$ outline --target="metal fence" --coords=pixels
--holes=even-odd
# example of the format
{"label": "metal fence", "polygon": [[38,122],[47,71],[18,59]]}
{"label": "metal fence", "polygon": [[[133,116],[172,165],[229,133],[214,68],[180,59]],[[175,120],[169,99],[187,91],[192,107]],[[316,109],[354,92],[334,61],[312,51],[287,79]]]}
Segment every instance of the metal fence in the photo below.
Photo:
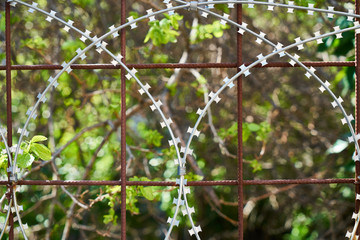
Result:
{"label": "metal fence", "polygon": [[[340,179],[282,179],[260,180],[244,180],[243,175],[242,112],[242,75],[250,74],[249,69],[253,67],[258,68],[278,68],[301,67],[305,69],[307,73],[316,78],[312,67],[352,66],[356,68],[356,120],[355,132],[360,133],[360,96],[359,80],[360,76],[360,35],[356,35],[356,56],[355,61],[339,62],[301,62],[295,57],[288,55],[292,62],[274,62],[267,64],[266,57],[260,55],[258,63],[243,63],[242,49],[243,32],[248,31],[259,39],[274,47],[274,54],[285,55],[287,49],[303,45],[308,40],[299,40],[289,47],[284,47],[280,44],[276,45],[270,42],[263,36],[248,30],[242,21],[242,9],[243,5],[251,6],[252,4],[265,5],[270,9],[276,7],[288,8],[290,12],[294,10],[304,10],[310,13],[317,12],[328,14],[340,14],[356,20],[360,13],[360,0],[355,0],[355,13],[344,13],[336,11],[332,7],[327,10],[314,8],[314,4],[304,7],[296,6],[292,3],[286,4],[278,4],[271,0],[267,2],[257,1],[211,1],[204,2],[164,1],[167,5],[163,12],[169,12],[184,8],[194,11],[202,11],[203,15],[212,14],[211,8],[213,4],[225,3],[232,7],[236,4],[237,17],[236,22],[230,21],[226,15],[216,16],[226,23],[236,26],[239,30],[237,37],[237,63],[188,63],[142,64],[126,63],[126,54],[125,49],[126,45],[125,32],[135,27],[138,20],[130,19],[127,23],[126,0],[121,0],[121,26],[117,28],[110,28],[109,35],[120,31],[121,47],[121,54],[123,58],[113,57],[115,62],[111,64],[75,64],[71,62],[60,65],[11,65],[11,58],[11,7],[17,4],[25,5],[32,11],[38,11],[50,18],[60,21],[53,12],[48,13],[40,10],[35,3],[30,4],[15,0],[6,1],[5,13],[6,25],[6,65],[0,66],[0,71],[6,71],[7,121],[7,146],[13,146],[12,105],[12,71],[23,70],[59,70],[63,72],[75,69],[121,69],[121,177],[121,181],[94,181],[86,180],[72,181],[50,180],[17,180],[16,175],[16,159],[13,164],[9,161],[8,181],[1,181],[0,185],[6,186],[8,190],[7,196],[10,207],[8,211],[9,239],[14,239],[14,215],[18,215],[15,190],[18,185],[86,186],[117,185],[124,189],[128,186],[179,186],[180,191],[187,191],[185,186],[210,186],[229,185],[236,186],[238,190],[238,239],[243,239],[244,226],[243,221],[243,207],[244,203],[243,188],[248,185],[312,184],[328,184],[332,183],[345,184],[355,184],[356,193],[360,194],[359,176],[360,172],[360,162],[356,160],[356,178]],[[233,179],[218,181],[192,181],[186,182],[181,171],[184,166],[181,161],[184,159],[179,159],[180,169],[180,177],[178,182],[158,181],[147,182],[135,181],[127,181],[126,176],[126,118],[125,85],[126,79],[135,78],[134,69],[150,69],[152,68],[162,69],[167,68],[229,68],[240,69],[239,73],[225,83],[224,87],[229,86],[236,80],[237,92],[238,152],[237,179]],[[121,233],[122,239],[126,239],[126,192],[123,191],[121,197]],[[90,47],[103,48],[106,52],[106,46],[102,45],[101,39],[91,39],[87,33],[81,32],[82,37],[92,40]],[[329,35],[335,35],[350,30],[356,30],[360,27],[356,23],[353,27],[346,29],[337,29]],[[199,239],[200,228],[193,224],[192,230],[188,231]],[[62,21],[66,28],[77,31],[70,22]],[[359,138],[354,133],[350,141],[355,139],[355,146],[358,151],[357,141]],[[335,97],[334,106],[341,106],[341,99]],[[355,212],[359,212],[360,200],[356,199]],[[345,115],[344,122],[350,124],[351,116]],[[8,153],[16,158],[20,149]],[[322,82],[323,91],[329,90],[327,83]],[[149,18],[158,14],[151,11],[145,18]],[[176,223],[175,217],[169,219],[172,227]],[[320,35],[316,35],[312,40],[316,40],[328,35]],[[87,51],[80,49],[77,56],[79,57]],[[35,115],[34,110],[28,114],[29,119]],[[49,86],[57,84],[56,79],[53,79]],[[154,101],[154,110],[160,108]],[[26,126],[21,134],[26,136]],[[189,215],[189,208],[185,202],[187,214]],[[144,92],[147,92],[146,86],[141,86]],[[177,205],[182,201],[180,193]],[[191,131],[192,135],[196,134],[196,129]],[[356,232],[352,232],[349,237],[353,237]],[[177,7],[172,7],[171,2],[175,3]],[[44,100],[41,94],[38,101]],[[16,210],[11,210],[12,204]],[[182,151],[187,153],[188,149]],[[20,226],[23,232],[21,221]]]}

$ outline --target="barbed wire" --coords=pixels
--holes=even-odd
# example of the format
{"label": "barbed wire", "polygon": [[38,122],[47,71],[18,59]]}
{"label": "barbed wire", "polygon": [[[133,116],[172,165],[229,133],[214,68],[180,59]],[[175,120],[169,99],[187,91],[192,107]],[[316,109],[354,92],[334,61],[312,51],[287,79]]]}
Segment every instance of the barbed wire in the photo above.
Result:
{"label": "barbed wire", "polygon": [[[214,102],[218,103],[222,100],[219,95],[228,87],[234,87],[234,81],[242,75],[246,77],[251,74],[250,70],[258,64],[265,66],[268,59],[277,55],[281,57],[287,56],[292,66],[298,65],[306,71],[305,76],[309,78],[313,77],[321,85],[319,89],[322,93],[327,91],[333,100],[331,106],[339,108],[344,118],[341,119],[342,124],[347,124],[351,134],[348,140],[350,143],[354,142],[356,152],[360,152],[358,142],[360,135],[356,135],[351,122],[355,117],[346,113],[342,105],[343,99],[335,95],[330,88],[330,82],[321,80],[315,73],[316,69],[312,67],[307,67],[300,61],[297,53],[293,56],[285,52],[296,47],[300,50],[304,49],[304,44],[314,41],[320,44],[323,38],[335,35],[337,39],[342,37],[343,32],[355,30],[356,34],[360,31],[360,23],[355,21],[354,26],[342,29],[338,26],[334,26],[334,31],[327,33],[314,32],[314,37],[302,40],[296,37],[295,43],[285,46],[280,43],[276,44],[265,38],[266,34],[262,32],[257,33],[249,29],[246,23],[239,24],[229,19],[229,15],[225,13],[222,16],[209,10],[217,4],[228,4],[228,8],[234,8],[234,4],[247,4],[250,9],[256,5],[266,5],[269,11],[273,11],[274,7],[287,8],[289,13],[293,13],[294,9],[307,11],[310,16],[315,12],[324,13],[331,19],[335,15],[346,16],[348,21],[354,22],[354,18],[360,18],[352,9],[347,13],[334,10],[331,6],[327,10],[315,8],[311,3],[308,7],[296,6],[292,0],[287,4],[276,3],[272,0],[267,2],[253,1],[214,1],[200,2],[194,1],[188,2],[173,0],[181,6],[173,6],[170,0],[163,1],[166,5],[166,9],[155,12],[151,9],[147,10],[147,14],[136,19],[129,17],[127,23],[117,27],[113,26],[109,27],[110,31],[99,37],[91,37],[91,32],[87,30],[84,32],[73,26],[74,21],[70,20],[66,22],[56,16],[56,11],[47,12],[39,8],[37,3],[28,4],[19,0],[8,0],[13,7],[18,3],[29,8],[30,13],[36,11],[46,15],[46,21],[50,22],[55,20],[63,24],[66,32],[73,30],[81,35],[80,40],[84,42],[89,39],[91,43],[85,48],[76,50],[77,55],[68,62],[63,62],[62,69],[56,76],[48,79],[49,84],[43,92],[37,95],[37,102],[27,112],[28,117],[23,127],[18,129],[20,136],[18,143],[10,147],[5,144],[6,151],[8,155],[11,166],[8,171],[11,175],[11,179],[16,185],[18,172],[17,161],[18,155],[22,155],[20,147],[24,137],[28,137],[29,133],[27,128],[31,120],[37,117],[36,111],[40,104],[46,102],[46,94],[52,87],[56,88],[59,84],[58,79],[65,71],[69,74],[72,70],[71,65],[79,58],[83,60],[87,57],[85,53],[94,47],[99,54],[105,52],[113,58],[111,62],[114,66],[119,65],[127,72],[126,78],[130,80],[134,78],[140,87],[139,92],[142,96],[144,92],[153,103],[150,107],[152,111],[158,110],[162,120],[160,124],[162,128],[167,128],[171,136],[169,143],[170,147],[175,146],[177,157],[175,161],[179,166],[179,173],[180,177],[175,181],[178,186],[178,198],[174,198],[173,202],[176,206],[175,212],[172,218],[169,217],[167,221],[170,225],[165,239],[169,239],[174,226],[179,226],[178,214],[181,206],[186,208],[181,212],[188,217],[192,226],[189,231],[189,235],[194,235],[200,240],[199,234],[202,230],[200,226],[195,226],[191,214],[195,213],[195,209],[188,204],[187,196],[190,192],[185,178],[186,172],[186,159],[188,155],[192,155],[193,151],[190,146],[195,135],[199,138],[200,130],[197,129],[207,110]],[[156,101],[149,91],[151,87],[148,83],[143,84],[136,75],[137,71],[134,67],[131,71],[122,61],[123,56],[114,54],[106,48],[108,44],[103,40],[112,35],[114,39],[119,36],[119,31],[127,27],[135,30],[137,22],[147,19],[154,21],[156,16],[163,13],[174,14],[176,10],[187,9],[193,11],[201,11],[201,16],[205,18],[209,15],[219,18],[222,25],[229,24],[238,28],[238,34],[248,33],[256,37],[256,44],[265,43],[274,48],[273,52],[265,55],[261,54],[249,66],[241,65],[238,73],[231,77],[226,77],[220,89],[209,94],[210,99],[203,109],[199,108],[196,112],[199,116],[194,127],[189,127],[187,131],[191,135],[185,145],[179,148],[180,139],[175,136],[171,128],[172,119],[165,116],[161,109],[162,101]],[[19,212],[20,208],[17,203],[15,190],[12,197],[13,201],[9,203],[8,216],[11,211],[16,213],[20,229],[25,239],[27,239],[25,231],[26,225],[22,224]],[[351,233],[346,234],[350,239],[354,238],[359,219],[356,214],[354,229]],[[5,141],[5,131],[0,128],[1,138]],[[7,219],[1,232],[2,236],[8,223]],[[354,154],[353,161],[359,161],[359,155]],[[11,153],[15,153],[14,159],[11,161]]]}

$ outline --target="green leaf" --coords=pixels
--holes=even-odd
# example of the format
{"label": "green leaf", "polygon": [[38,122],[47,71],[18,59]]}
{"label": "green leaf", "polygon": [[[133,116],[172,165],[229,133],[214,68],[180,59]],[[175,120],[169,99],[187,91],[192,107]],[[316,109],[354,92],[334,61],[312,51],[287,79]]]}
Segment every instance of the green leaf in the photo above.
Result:
{"label": "green leaf", "polygon": [[174,16],[169,16],[165,14],[166,18],[165,18],[160,21],[156,20],[156,21],[149,22],[150,28],[145,38],[144,43],[148,42],[151,38],[153,45],[158,46],[162,44],[166,44],[170,42],[177,42],[177,36],[181,35],[180,34],[180,33],[174,30],[177,30],[179,26],[178,21],[182,19],[182,16],[178,15]]}
{"label": "green leaf", "polygon": [[252,160],[250,163],[250,166],[254,169],[252,170],[254,174],[256,172],[258,171],[261,171],[262,169],[262,165],[255,159],[256,160]]}
{"label": "green leaf", "polygon": [[112,208],[110,208],[109,213],[108,215],[104,215],[104,220],[102,221],[106,224],[110,223],[111,221],[115,227],[116,224],[117,226],[117,222],[116,222],[118,217],[119,216],[115,215],[115,210]]}
{"label": "green leaf", "polygon": [[147,143],[147,144],[156,146],[157,147],[161,146],[161,141],[163,137],[164,136],[157,131],[155,130],[149,130],[144,123],[139,123],[138,126],[138,130],[140,134],[144,139]]}
{"label": "green leaf", "polygon": [[36,154],[40,159],[47,161],[47,160],[51,160],[51,153],[50,149],[46,147],[46,146],[42,144],[32,143],[30,147],[30,150]]}
{"label": "green leaf", "polygon": [[349,144],[348,142],[340,139],[338,139],[327,151],[327,153],[331,154],[338,153],[342,152]]}
{"label": "green leaf", "polygon": [[0,15],[0,30],[1,32],[5,32],[5,17],[2,15]]}
{"label": "green leaf", "polygon": [[2,168],[6,169],[8,165],[8,159],[7,155],[1,155],[0,153],[0,168]]}
{"label": "green leaf", "polygon": [[211,39],[214,37],[218,38],[223,36],[224,30],[230,28],[228,25],[222,25],[219,20],[215,21],[211,24],[204,25],[200,25],[200,24],[193,28],[194,32],[194,34],[190,36],[190,40],[192,44],[198,43],[206,39]]}
{"label": "green leaf", "polygon": [[261,127],[260,126],[260,125],[254,123],[250,123],[248,126],[248,129],[253,132],[259,131]]}
{"label": "green leaf", "polygon": [[30,167],[35,159],[31,154],[24,154],[22,155],[18,155],[18,157],[17,164],[19,168],[26,168]]}
{"label": "green leaf", "polygon": [[140,189],[143,196],[147,199],[151,201],[154,200],[155,197],[153,191],[152,187],[144,187]]}
{"label": "green leaf", "polygon": [[31,139],[31,143],[35,143],[45,141],[49,138],[46,137],[41,135],[37,135],[35,136]]}

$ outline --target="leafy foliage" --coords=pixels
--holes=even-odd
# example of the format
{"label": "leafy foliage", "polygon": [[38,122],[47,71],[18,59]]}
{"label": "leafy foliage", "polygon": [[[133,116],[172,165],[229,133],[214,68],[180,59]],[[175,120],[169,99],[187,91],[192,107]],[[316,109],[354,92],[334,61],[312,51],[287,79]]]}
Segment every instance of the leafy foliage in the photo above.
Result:
{"label": "leafy foliage", "polygon": [[194,29],[194,34],[191,38],[191,43],[194,44],[204,41],[206,39],[212,39],[213,37],[218,38],[222,37],[224,33],[224,30],[229,29],[229,25],[223,25],[217,20],[211,24],[201,25],[197,25]]}
{"label": "leafy foliage", "polygon": [[[50,149],[43,144],[39,144],[39,142],[42,142],[47,140],[48,139],[44,136],[40,135],[36,135],[29,141],[31,142],[25,142],[19,147],[23,150],[23,154],[19,154],[17,163],[18,167],[24,169],[26,168],[31,169],[32,163],[36,160],[40,159],[46,161],[51,160],[51,153]],[[7,153],[5,154],[1,153],[5,148],[5,144],[1,142],[0,147],[0,163],[2,174],[5,174],[8,166],[8,157]]]}
{"label": "leafy foliage", "polygon": [[158,46],[162,44],[166,44],[170,42],[173,43],[177,42],[177,36],[181,35],[180,34],[177,30],[179,29],[179,24],[178,22],[184,18],[177,13],[173,15],[164,14],[166,18],[165,18],[161,20],[156,20],[149,23],[150,27],[151,26],[145,38],[144,43],[148,42],[151,38],[153,45]]}
{"label": "leafy foliage", "polygon": [[[252,69],[252,74],[243,80],[243,137],[244,179],[251,179],[353,177],[355,165],[350,161],[353,151],[344,141],[349,131],[339,126],[339,114],[329,110],[329,96],[318,92],[318,84],[307,80],[299,69]],[[20,146],[25,151],[18,159],[18,167],[33,170],[27,179],[64,179],[118,180],[120,176],[121,145],[120,122],[120,74],[118,70],[74,70],[70,73],[62,75],[57,89],[48,93],[48,102],[39,108],[39,117],[29,125],[31,132],[38,134]],[[354,190],[350,185],[298,186],[284,189],[278,186],[246,187],[244,213],[246,225],[245,239],[314,239],[331,235],[336,239],[343,237],[345,225],[352,211]],[[187,62],[236,62],[236,29],[210,17],[205,19],[193,12],[180,10],[174,15],[158,15],[156,22],[138,22],[139,29],[127,30],[126,63],[156,63],[179,62],[181,56]],[[72,226],[68,238],[78,239],[85,235],[92,239],[102,239],[110,233],[116,238],[121,228],[119,224],[121,190],[119,186],[110,187],[66,188],[79,202],[88,205],[90,209],[82,209],[63,191],[54,187],[45,188],[33,186],[19,193],[24,209],[29,209],[39,202],[37,209],[24,215],[24,221],[39,228],[31,234],[33,239],[43,239],[47,234],[52,239],[61,239],[66,226]],[[168,147],[170,133],[159,126],[160,114],[149,109],[149,102],[145,95],[139,95],[139,87],[134,80],[126,81],[126,148],[127,178],[131,181],[175,180],[177,176],[176,153],[174,146]],[[224,91],[218,104],[214,104],[198,127],[200,134],[191,145],[195,153],[186,161],[188,181],[237,179],[237,157],[238,131],[235,88]],[[188,127],[195,125],[198,116],[196,110],[204,107],[204,101],[210,92],[218,91],[222,79],[235,73],[233,69],[139,69],[138,76],[143,83],[148,83],[156,100],[161,99],[166,117],[171,117],[174,122],[171,126],[176,136],[186,141]],[[12,14],[12,40],[13,64],[51,64],[71,60],[78,48],[84,49],[89,43],[80,41],[78,34],[70,30],[69,34],[53,21],[50,25],[40,13],[29,14],[24,8],[14,8]],[[177,194],[176,188],[127,186],[126,192],[128,235],[129,239],[160,239],[165,235],[159,230],[168,227],[162,221],[174,213],[172,201]],[[321,26],[321,32],[329,32],[336,23],[343,28],[351,25],[344,17],[336,17],[332,20],[298,10],[292,16],[281,9],[269,13],[264,5],[251,9],[244,8],[244,21],[249,24],[249,29],[265,32],[268,39],[274,42],[289,43],[299,36],[303,39],[313,34],[314,28]],[[209,188],[192,188],[188,196],[190,203],[197,210],[193,217],[200,221],[204,219],[202,239],[237,239],[237,228],[231,220],[237,220],[237,188],[231,185]],[[61,1],[38,1],[45,10],[55,9],[64,20],[73,19],[77,28],[93,30],[91,36],[100,36],[109,26],[120,23],[120,5],[118,1],[89,0]],[[14,126],[22,126],[26,118],[25,112],[36,100],[36,95],[43,90],[49,77],[55,75],[54,70],[38,71],[13,71],[13,112]],[[297,52],[303,60],[353,60],[354,32],[348,32],[340,39],[329,37],[319,46],[308,43],[305,51]],[[350,104],[354,99],[354,68],[346,67],[341,69],[323,68],[319,76],[330,81],[332,90]],[[270,53],[274,50],[264,45],[255,44],[252,36],[246,34],[243,40],[244,61],[254,61],[260,53]],[[127,1],[129,15],[138,18],[146,13],[141,1]],[[78,63],[109,63],[112,59],[91,49],[86,60]],[[172,238],[185,239],[183,228],[189,227],[189,222],[184,218],[179,229],[174,229]],[[237,14],[225,4],[220,4],[213,11],[229,14],[232,20]],[[115,53],[120,51],[120,40],[108,38],[108,49]],[[325,9],[324,0],[314,1],[298,0],[295,4],[305,6],[311,3]],[[7,154],[0,154],[0,166],[4,175],[7,165]],[[5,61],[4,44],[0,42],[0,60]],[[4,36],[4,16],[0,16],[0,34]],[[146,1],[157,6],[163,6],[161,1]],[[0,97],[5,103],[5,90],[0,92]],[[347,111],[352,112],[352,106],[343,104]],[[0,115],[1,123],[6,122],[5,114]],[[43,163],[53,158],[53,165]],[[340,3],[338,9],[349,7]],[[4,89],[4,82],[0,80],[0,88]],[[0,141],[1,150],[6,147]],[[2,104],[0,111],[6,112]]]}

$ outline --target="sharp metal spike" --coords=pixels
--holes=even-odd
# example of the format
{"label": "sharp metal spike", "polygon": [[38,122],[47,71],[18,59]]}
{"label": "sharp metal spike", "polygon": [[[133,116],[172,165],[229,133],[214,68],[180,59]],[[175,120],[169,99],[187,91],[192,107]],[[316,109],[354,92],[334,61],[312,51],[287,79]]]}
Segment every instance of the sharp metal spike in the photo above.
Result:
{"label": "sharp metal spike", "polygon": [[85,53],[80,54],[82,53],[79,52],[83,51],[79,48],[77,51],[79,56],[80,56],[81,60],[83,60],[87,58],[87,55],[86,57]]}
{"label": "sharp metal spike", "polygon": [[[254,4],[249,4],[248,2],[248,8],[254,8]],[[248,1],[253,2],[255,0],[250,0]]]}
{"label": "sharp metal spike", "polygon": [[294,6],[294,1],[290,1],[288,2],[289,8],[288,6],[287,11],[289,13],[293,13],[294,12],[294,8],[292,8],[289,6]]}
{"label": "sharp metal spike", "polygon": [[349,115],[349,117],[348,115],[346,120],[346,117],[345,117],[341,120],[343,125],[345,125],[347,123],[347,118],[350,123],[352,120],[353,122],[354,118],[352,114]]}
{"label": "sharp metal spike", "polygon": [[85,30],[85,32],[80,39],[83,43],[84,42],[89,38],[92,38],[90,36],[91,32],[89,30]]}
{"label": "sharp metal spike", "polygon": [[[180,179],[176,179],[176,184],[179,185],[180,185],[181,181]],[[184,185],[187,185],[187,179],[184,179],[183,181]]]}
{"label": "sharp metal spike", "polygon": [[338,107],[338,104],[339,103],[340,106],[343,101],[343,100],[340,96],[337,100],[338,102],[338,103],[336,101],[334,101],[331,103],[334,109],[337,105]]}
{"label": "sharp metal spike", "polygon": [[[312,10],[308,10],[308,15],[313,15],[314,13],[314,11]],[[309,4],[308,7],[310,8],[314,8],[314,4]]]}
{"label": "sharp metal spike", "polygon": [[[275,47],[276,50],[275,51],[281,50],[283,48],[283,44],[282,44],[278,42],[276,46]],[[285,55],[284,51],[282,51],[278,53],[280,57],[286,56]]]}
{"label": "sharp metal spike", "polygon": [[[147,11],[146,9],[147,14],[149,15],[153,14],[153,10],[152,9],[148,9]],[[156,21],[155,16],[150,16],[149,18],[150,22],[155,21],[155,19]]]}
{"label": "sharp metal spike", "polygon": [[10,2],[10,6],[15,7],[16,7],[17,2],[16,2],[12,0],[9,0],[6,2]]}
{"label": "sharp metal spike", "polygon": [[[268,64],[267,60],[266,59],[262,61],[261,62],[262,66],[264,66]],[[256,57],[260,60],[264,58],[263,54],[260,54]]]}
{"label": "sharp metal spike", "polygon": [[[44,96],[41,101],[41,102],[45,103],[47,100],[45,96]],[[43,94],[39,93],[37,96],[38,99],[42,99],[41,98]]]}
{"label": "sharp metal spike", "polygon": [[[319,88],[322,93],[327,89],[323,86],[322,86]],[[331,84],[327,81],[324,83],[326,87],[329,87],[330,85]]]}
{"label": "sharp metal spike", "polygon": [[[112,35],[114,39],[115,38],[119,36],[119,34],[117,30],[116,33],[115,31]],[[113,25],[109,27],[110,31],[113,31],[117,28]]]}
{"label": "sharp metal spike", "polygon": [[72,26],[74,22],[72,20],[68,20],[67,24],[69,24],[64,26],[64,30],[67,32],[69,32],[70,28],[68,25]]}
{"label": "sharp metal spike", "polygon": [[28,12],[32,13],[36,10],[34,8],[36,8],[37,8],[38,4],[38,3],[33,2],[32,5],[33,8],[31,8],[29,8]]}
{"label": "sharp metal spike", "polygon": [[[338,33],[337,35],[336,33],[336,38],[341,39],[339,38],[343,38],[342,33]],[[335,32],[340,31],[340,27],[339,26],[335,26],[334,29]]]}
{"label": "sharp metal spike", "polygon": [[[222,19],[220,20],[220,24],[221,24],[225,26],[227,22],[226,20]],[[223,16],[225,19],[229,19],[229,15],[225,13],[224,12]]]}
{"label": "sharp metal spike", "polygon": [[118,65],[118,63],[115,59],[111,61],[111,64],[114,66]]}
{"label": "sharp metal spike", "polygon": [[[194,207],[190,207],[192,208],[189,208],[189,213],[190,215],[194,213],[195,213],[195,211]],[[184,216],[188,214],[187,210],[185,209],[182,210],[183,216]]]}
{"label": "sharp metal spike", "polygon": [[134,17],[132,16],[128,17],[127,19],[130,24],[131,29],[137,28],[136,21],[135,23],[131,23],[134,19]]}
{"label": "sharp metal spike", "polygon": [[155,101],[155,104],[151,105],[150,107],[152,111],[156,110],[156,106],[159,108],[161,108],[159,107],[163,105],[161,101],[159,99],[156,103]]}
{"label": "sharp metal spike", "polygon": [[310,78],[312,75],[312,73],[313,75],[316,70],[315,68],[311,67],[310,67],[309,71],[307,71],[305,75],[306,75],[307,78]]}
{"label": "sharp metal spike", "polygon": [[[274,6],[268,6],[268,10],[271,11],[275,10],[274,9]],[[273,4],[274,2],[274,0],[268,0],[269,5],[270,4]]]}
{"label": "sharp metal spike", "polygon": [[[350,143],[354,142],[354,140],[353,136],[349,136],[351,137],[348,137],[348,142]],[[356,134],[355,136],[355,140],[358,141],[360,138],[360,134]]]}
{"label": "sharp metal spike", "polygon": [[184,194],[190,194],[190,188],[188,187],[184,187]]}
{"label": "sharp metal spike", "polygon": [[[332,19],[334,16],[334,14],[332,13],[327,13],[327,17]],[[334,11],[334,7],[333,6],[329,6],[328,9],[330,11]]]}
{"label": "sharp metal spike", "polygon": [[[348,16],[347,19],[349,21],[353,21],[354,19],[354,17],[350,16]],[[352,9],[350,9],[348,10],[349,14],[354,14],[354,10]]]}
{"label": "sharp metal spike", "polygon": [[216,94],[215,93],[211,91],[209,95],[209,96],[212,100],[213,98],[215,102],[217,103],[222,99],[218,96],[215,97]]}
{"label": "sharp metal spike", "polygon": [[262,38],[264,38],[266,34],[262,32],[261,31],[259,35],[261,36],[257,38],[256,42],[257,44],[261,44],[263,42]]}
{"label": "sharp metal spike", "polygon": [[[178,199],[176,198],[173,199],[173,204],[177,205],[178,201]],[[184,205],[184,200],[180,199],[179,201],[180,205]]]}
{"label": "sharp metal spike", "polygon": [[[354,26],[358,27],[360,23],[358,22],[360,21],[355,21],[354,24]],[[355,28],[355,32],[356,34],[360,33],[360,28],[357,28],[356,30]]]}
{"label": "sharp metal spike", "polygon": [[[207,5],[208,9],[213,9],[214,8],[214,4],[209,4]],[[209,0],[208,1],[209,3]]]}
{"label": "sharp metal spike", "polygon": [[52,18],[56,16],[54,15],[58,12],[56,12],[52,10],[51,9],[50,14],[52,16],[47,16],[46,21],[50,22],[54,19]]}
{"label": "sharp metal spike", "polygon": [[[314,33],[315,35],[315,37],[319,37],[321,35],[320,31],[318,31]],[[320,39],[317,39],[317,44],[319,44],[323,43],[323,42],[322,38],[318,38]]]}
{"label": "sharp metal spike", "polygon": [[65,61],[60,65],[63,67],[67,73],[70,73],[72,70],[70,66],[67,66],[67,64]]}
{"label": "sharp metal spike", "polygon": [[298,50],[300,50],[304,49],[304,48],[303,44],[300,44],[299,43],[301,42],[301,38],[299,37],[294,40],[297,42],[295,43],[300,45],[297,45],[297,46]]}
{"label": "sharp metal spike", "polygon": [[202,17],[207,18],[208,14],[209,13],[203,12],[201,14]]}
{"label": "sharp metal spike", "polygon": [[172,122],[173,123],[172,119],[170,118],[162,122],[160,122],[162,128],[166,127],[166,122],[169,126]]}
{"label": "sharp metal spike", "polygon": [[[26,113],[29,117],[30,116],[32,111],[32,108],[29,108]],[[35,112],[32,116],[33,119],[35,120],[37,116],[37,115]]]}
{"label": "sharp metal spike", "polygon": [[[179,220],[174,220],[174,225],[179,226]],[[169,217],[167,221],[167,223],[171,223],[172,222],[172,218]]]}
{"label": "sharp metal spike", "polygon": [[199,226],[195,226],[194,229],[189,230],[190,236],[194,235],[196,231],[196,235],[197,234],[202,231],[201,227]]}
{"label": "sharp metal spike", "polygon": [[0,127],[0,133],[1,133],[6,136],[7,134],[7,129],[1,126]]}
{"label": "sharp metal spike", "polygon": [[[169,12],[168,10],[168,14],[171,15],[169,16],[174,15],[174,10],[170,10]],[[171,3],[170,3],[166,5],[168,9],[172,8],[173,7]]]}
{"label": "sharp metal spike", "polygon": [[250,75],[251,74],[248,68],[246,71],[246,67],[243,63],[239,68],[241,69],[241,73],[242,71],[245,77],[246,77]]}
{"label": "sharp metal spike", "polygon": [[145,92],[145,90],[148,91],[151,87],[147,82],[145,86],[144,87],[145,89],[146,90],[142,89],[138,90],[141,95],[143,95]]}
{"label": "sharp metal spike", "polygon": [[241,27],[243,28],[239,28],[238,33],[240,33],[242,36],[245,32],[244,28],[245,29],[247,29],[248,24],[244,22],[241,24]]}
{"label": "sharp metal spike", "polygon": [[170,147],[176,144],[176,145],[181,142],[179,137],[175,139],[175,144],[173,140],[169,140],[168,142],[169,142]]}

